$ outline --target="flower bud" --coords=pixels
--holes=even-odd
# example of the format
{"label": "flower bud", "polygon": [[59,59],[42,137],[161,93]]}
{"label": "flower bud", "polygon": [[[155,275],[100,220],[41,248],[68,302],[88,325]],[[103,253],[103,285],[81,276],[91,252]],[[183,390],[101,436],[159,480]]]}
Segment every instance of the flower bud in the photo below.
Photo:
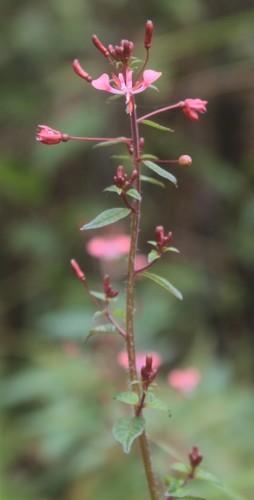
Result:
{"label": "flower bud", "polygon": [[62,134],[62,133],[47,126],[43,125],[38,125],[36,140],[44,144],[51,145],[57,144],[63,141],[65,142],[69,140],[69,136],[66,134]]}
{"label": "flower bud", "polygon": [[80,280],[84,282],[86,281],[86,277],[84,273],[79,266],[77,262],[73,259],[71,261],[71,265],[76,275]]}
{"label": "flower bud", "polygon": [[186,167],[188,167],[192,165],[192,160],[191,156],[187,155],[181,155],[178,160],[178,164],[181,166]]}
{"label": "flower bud", "polygon": [[193,446],[192,451],[189,455],[190,464],[193,469],[194,469],[202,462],[203,458],[203,456],[200,452],[198,448],[199,447]]}
{"label": "flower bud", "polygon": [[87,81],[89,83],[91,83],[92,79],[92,77],[86,72],[85,71],[81,66],[77,58],[73,62],[73,68],[76,74]]}
{"label": "flower bud", "polygon": [[95,34],[92,37],[92,41],[96,48],[106,57],[110,56],[109,55],[109,51],[108,50],[102,43]]}
{"label": "flower bud", "polygon": [[153,33],[153,24],[151,20],[148,20],[146,23],[145,31],[144,44],[145,49],[149,49],[151,45],[151,41]]}

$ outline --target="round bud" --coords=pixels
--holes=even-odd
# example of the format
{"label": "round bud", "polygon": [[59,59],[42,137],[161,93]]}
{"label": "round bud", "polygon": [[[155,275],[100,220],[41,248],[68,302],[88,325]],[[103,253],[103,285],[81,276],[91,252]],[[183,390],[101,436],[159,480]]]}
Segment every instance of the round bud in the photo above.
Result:
{"label": "round bud", "polygon": [[180,156],[178,160],[178,164],[183,167],[188,167],[192,165],[192,160],[191,156],[187,155],[184,155]]}

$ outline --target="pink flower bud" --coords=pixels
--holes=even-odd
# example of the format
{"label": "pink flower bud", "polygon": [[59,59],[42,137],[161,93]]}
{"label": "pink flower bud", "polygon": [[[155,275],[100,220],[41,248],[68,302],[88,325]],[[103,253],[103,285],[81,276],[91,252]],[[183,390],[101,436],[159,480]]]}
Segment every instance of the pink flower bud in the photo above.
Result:
{"label": "pink flower bud", "polygon": [[102,43],[95,34],[92,37],[92,41],[96,48],[106,57],[110,56],[109,55],[109,51],[108,50]]}
{"label": "pink flower bud", "polygon": [[76,275],[80,280],[84,282],[86,281],[86,277],[84,273],[79,266],[77,262],[73,259],[71,261],[71,265]]}
{"label": "pink flower bud", "polygon": [[57,144],[63,141],[63,139],[65,143],[68,139],[69,141],[69,136],[53,129],[45,125],[38,125],[37,135],[36,140],[44,144],[51,145]]}
{"label": "pink flower bud", "polygon": [[81,66],[77,58],[73,62],[73,68],[76,74],[87,81],[89,83],[91,83],[92,79],[92,77],[86,72],[85,71]]}
{"label": "pink flower bud", "polygon": [[151,20],[148,20],[146,23],[145,32],[144,43],[144,47],[147,49],[149,49],[151,45],[151,41],[153,32],[153,24]]}
{"label": "pink flower bud", "polygon": [[195,469],[201,463],[203,459],[203,455],[200,452],[197,446],[193,446],[192,451],[189,455],[190,464],[193,469]]}
{"label": "pink flower bud", "polygon": [[183,155],[179,157],[178,162],[179,165],[184,167],[188,167],[192,165],[192,160],[191,156],[187,155]]}

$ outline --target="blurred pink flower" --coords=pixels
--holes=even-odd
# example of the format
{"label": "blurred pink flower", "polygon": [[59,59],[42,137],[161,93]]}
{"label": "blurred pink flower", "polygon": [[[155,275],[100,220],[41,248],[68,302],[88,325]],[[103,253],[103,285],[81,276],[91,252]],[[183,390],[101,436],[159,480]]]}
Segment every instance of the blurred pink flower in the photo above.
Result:
{"label": "blurred pink flower", "polygon": [[186,369],[176,369],[171,371],[168,375],[168,381],[171,386],[183,394],[188,394],[192,392],[196,387],[199,383],[201,378],[201,372],[196,368],[191,367]]}
{"label": "blurred pink flower", "polygon": [[[155,352],[151,351],[153,352],[137,352],[136,357],[137,371],[140,372],[142,365],[143,367],[146,363],[146,357],[147,355],[152,356],[153,360],[153,367],[154,369],[158,369],[161,365],[163,361],[162,358],[159,353]],[[124,369],[128,369],[128,357],[127,353],[125,350],[121,351],[120,351],[117,357],[117,361],[119,365],[123,367]]]}
{"label": "blurred pink flower", "polygon": [[94,237],[87,243],[86,248],[89,254],[94,257],[104,260],[113,260],[117,259],[123,255],[128,253],[130,248],[130,236],[122,234],[122,235],[113,236],[109,237]]}

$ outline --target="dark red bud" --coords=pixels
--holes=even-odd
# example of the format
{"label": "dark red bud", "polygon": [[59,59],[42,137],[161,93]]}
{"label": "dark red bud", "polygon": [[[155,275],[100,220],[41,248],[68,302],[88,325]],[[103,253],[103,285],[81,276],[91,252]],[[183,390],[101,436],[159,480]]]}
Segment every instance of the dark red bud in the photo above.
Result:
{"label": "dark red bud", "polygon": [[144,44],[145,49],[149,49],[151,45],[151,43],[153,32],[153,22],[150,20],[149,19],[146,23],[145,31]]}
{"label": "dark red bud", "polygon": [[95,34],[92,37],[92,41],[96,48],[106,57],[110,56],[109,55],[109,51],[108,50],[102,43]]}
{"label": "dark red bud", "polygon": [[193,446],[192,451],[189,455],[190,464],[193,469],[195,469],[201,463],[203,459],[203,455],[200,452],[198,448],[199,447]]}

